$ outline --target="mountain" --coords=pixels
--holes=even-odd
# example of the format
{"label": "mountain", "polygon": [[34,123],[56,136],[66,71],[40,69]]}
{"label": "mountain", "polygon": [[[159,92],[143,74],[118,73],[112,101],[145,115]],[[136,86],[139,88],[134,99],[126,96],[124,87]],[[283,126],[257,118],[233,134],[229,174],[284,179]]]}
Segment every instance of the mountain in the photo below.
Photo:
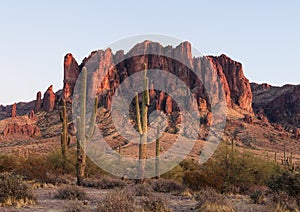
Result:
{"label": "mountain", "polygon": [[[192,92],[192,96],[187,96],[185,102],[194,110],[199,111],[201,121],[207,125],[211,125],[211,118],[212,102],[225,101],[227,106],[226,115],[226,125],[224,135],[225,140],[234,140],[236,145],[250,149],[254,151],[262,149],[266,151],[283,151],[283,145],[289,151],[294,151],[295,161],[300,160],[299,138],[300,132],[299,128],[300,108],[300,85],[286,85],[282,87],[276,87],[266,84],[250,83],[244,74],[242,64],[225,55],[215,56],[193,57],[190,43],[184,42],[175,47],[162,45],[156,42],[146,41],[137,44],[126,53],[122,49],[114,53],[110,49],[94,51],[79,64],[70,52],[64,58],[64,69],[63,88],[55,93],[51,85],[44,93],[38,92],[34,101],[6,106],[0,106],[0,151],[13,153],[18,145],[41,152],[48,152],[59,145],[61,128],[59,113],[62,99],[66,99],[69,113],[69,120],[71,120],[72,97],[77,80],[83,67],[94,70],[89,75],[89,83],[93,88],[88,94],[94,96],[99,96],[99,111],[98,124],[111,145],[125,145],[129,142],[117,133],[111,121],[110,110],[113,96],[122,95],[122,90],[118,90],[119,85],[131,76],[143,69],[144,63],[147,64],[148,69],[159,69],[175,75],[177,79],[158,77],[150,83],[150,111],[158,110],[167,114],[169,121],[163,141],[169,142],[176,130],[177,125],[180,121],[178,114],[179,109],[177,104],[166,92],[156,89],[154,85],[163,85],[171,91],[176,91],[176,86],[181,80]],[[200,133],[200,143],[204,142],[207,131],[203,129]],[[126,146],[129,152],[133,151],[130,146]],[[209,96],[207,88],[213,91]],[[197,76],[192,70],[199,74],[201,81]],[[126,88],[131,89],[132,84]],[[71,128],[73,123],[69,122]],[[77,139],[73,137],[73,142]]]}

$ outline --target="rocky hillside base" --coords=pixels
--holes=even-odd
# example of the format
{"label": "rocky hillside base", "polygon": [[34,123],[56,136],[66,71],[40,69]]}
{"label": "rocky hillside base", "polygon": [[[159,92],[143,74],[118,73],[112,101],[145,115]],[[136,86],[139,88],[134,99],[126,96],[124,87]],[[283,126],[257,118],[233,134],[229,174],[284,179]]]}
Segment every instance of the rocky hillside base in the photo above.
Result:
{"label": "rocky hillside base", "polygon": [[[233,139],[235,148],[244,149],[269,160],[274,160],[274,156],[276,151],[277,160],[280,164],[285,151],[288,157],[292,152],[293,162],[296,166],[300,166],[300,151],[299,138],[296,139],[292,129],[285,129],[277,124],[272,124],[238,108],[228,110],[226,126],[224,131],[223,140],[230,144]],[[49,113],[43,112],[36,113],[35,120],[30,119],[26,116],[11,118],[0,121],[0,154],[29,155],[35,154],[38,155],[45,155],[54,150],[60,148],[60,140],[61,124],[57,110]],[[97,121],[99,130],[105,138],[106,142],[116,151],[119,146],[121,146],[121,154],[130,157],[138,157],[138,146],[123,138],[115,129],[112,121],[110,117],[110,112],[104,108],[99,108],[98,111]],[[39,128],[39,136],[31,136],[22,132],[4,135],[5,129],[13,124],[19,126],[26,126],[31,129]],[[204,127],[200,132],[200,135],[188,157],[197,158],[205,141],[208,129]],[[165,132],[161,138],[161,152],[167,151],[172,146],[176,139],[177,135]],[[148,146],[148,157],[153,157],[155,153],[155,142]],[[71,136],[71,147],[74,148],[76,141],[76,136]]]}

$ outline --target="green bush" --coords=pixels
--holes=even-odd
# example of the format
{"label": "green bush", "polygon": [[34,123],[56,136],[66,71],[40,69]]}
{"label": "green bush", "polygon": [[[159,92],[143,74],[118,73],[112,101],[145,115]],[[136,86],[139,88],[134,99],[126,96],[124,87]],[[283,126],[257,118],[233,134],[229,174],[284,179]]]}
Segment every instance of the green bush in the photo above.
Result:
{"label": "green bush", "polygon": [[0,205],[13,205],[18,207],[23,206],[29,204],[35,204],[36,202],[35,198],[34,198],[31,190],[27,183],[25,182],[21,176],[13,174],[7,173],[1,173],[0,176]]}
{"label": "green bush", "polygon": [[59,189],[58,190],[56,196],[55,194],[55,198],[61,199],[72,200],[84,200],[86,199],[86,195],[85,191],[80,188],[77,186],[66,186]]}
{"label": "green bush", "polygon": [[184,185],[194,190],[199,190],[206,187],[211,187],[223,192],[229,192],[238,191],[243,193],[247,192],[250,187],[256,185],[265,185],[274,174],[278,172],[279,168],[272,162],[254,156],[247,152],[240,152],[236,150],[233,152],[229,151],[224,145],[220,145],[219,149],[216,152],[206,163],[197,166],[194,161],[186,160],[180,164],[182,171],[183,169],[182,181]]}

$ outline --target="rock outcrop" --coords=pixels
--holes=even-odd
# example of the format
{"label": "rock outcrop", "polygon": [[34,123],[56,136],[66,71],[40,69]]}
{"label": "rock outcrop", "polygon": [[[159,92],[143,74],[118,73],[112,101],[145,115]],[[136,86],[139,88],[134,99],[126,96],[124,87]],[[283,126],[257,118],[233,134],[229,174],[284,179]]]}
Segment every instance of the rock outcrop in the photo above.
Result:
{"label": "rock outcrop", "polygon": [[244,120],[243,118],[244,122],[245,122],[249,124],[253,124],[253,117],[250,115],[246,114],[245,116],[244,114]]}
{"label": "rock outcrop", "polygon": [[41,100],[42,95],[43,94],[39,91],[36,96],[36,98],[34,110],[36,113],[40,111],[41,110],[42,102],[42,98]]}
{"label": "rock outcrop", "polygon": [[242,64],[231,59],[225,55],[224,54],[218,57],[214,57],[210,56],[217,69],[217,71],[222,72],[224,73],[229,87],[229,90],[225,90],[225,93],[230,94],[231,101],[236,104],[240,106],[242,108],[250,112],[252,111],[252,94],[250,85],[249,81],[244,75],[243,71]]}
{"label": "rock outcrop", "polygon": [[32,120],[35,119],[35,114],[34,110],[31,110],[29,114],[28,113],[28,118]]}
{"label": "rock outcrop", "polygon": [[42,106],[43,110],[47,112],[49,112],[53,111],[55,104],[56,97],[53,91],[53,86],[51,85],[47,90],[44,95]]}
{"label": "rock outcrop", "polygon": [[71,96],[72,94],[71,92],[73,91],[76,83],[76,81],[80,73],[80,70],[77,62],[74,58],[72,54],[68,53],[64,58],[64,82],[63,80],[64,86],[63,90],[64,92],[64,98],[67,98]]}
{"label": "rock outcrop", "polygon": [[17,106],[15,102],[12,106],[11,115],[12,119],[13,118],[17,116]]}
{"label": "rock outcrop", "polygon": [[12,123],[7,125],[6,125],[4,130],[3,133],[4,137],[11,135],[20,135],[32,137],[37,137],[41,135],[40,129],[36,126],[28,125],[30,124],[20,125],[16,123]]}

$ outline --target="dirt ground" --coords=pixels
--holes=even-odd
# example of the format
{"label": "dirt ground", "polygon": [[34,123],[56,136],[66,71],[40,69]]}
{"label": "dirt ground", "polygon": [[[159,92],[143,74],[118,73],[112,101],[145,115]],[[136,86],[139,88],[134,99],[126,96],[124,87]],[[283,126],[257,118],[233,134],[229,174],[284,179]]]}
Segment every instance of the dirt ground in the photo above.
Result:
{"label": "dirt ground", "polygon": [[[42,187],[37,188],[33,189],[34,195],[38,203],[35,205],[31,205],[20,208],[10,207],[1,207],[0,211],[7,212],[19,211],[30,212],[34,211],[41,212],[57,212],[80,211],[96,211],[97,206],[103,199],[106,195],[114,191],[111,189],[101,189],[82,187],[82,188],[86,193],[86,200],[79,201],[77,200],[61,200],[54,197],[57,192],[57,190],[64,185],[56,186],[49,184]],[[153,192],[153,195],[157,195],[162,197],[165,201],[166,205],[174,212],[187,211],[198,211],[194,208],[196,208],[197,202],[192,195],[174,195],[166,193]],[[261,211],[268,212],[267,206],[261,205],[253,204],[248,196],[238,195],[225,195],[236,209],[237,211],[242,212],[248,212]],[[79,208],[82,210],[74,210]],[[135,197],[136,199],[141,198],[139,197]]]}

